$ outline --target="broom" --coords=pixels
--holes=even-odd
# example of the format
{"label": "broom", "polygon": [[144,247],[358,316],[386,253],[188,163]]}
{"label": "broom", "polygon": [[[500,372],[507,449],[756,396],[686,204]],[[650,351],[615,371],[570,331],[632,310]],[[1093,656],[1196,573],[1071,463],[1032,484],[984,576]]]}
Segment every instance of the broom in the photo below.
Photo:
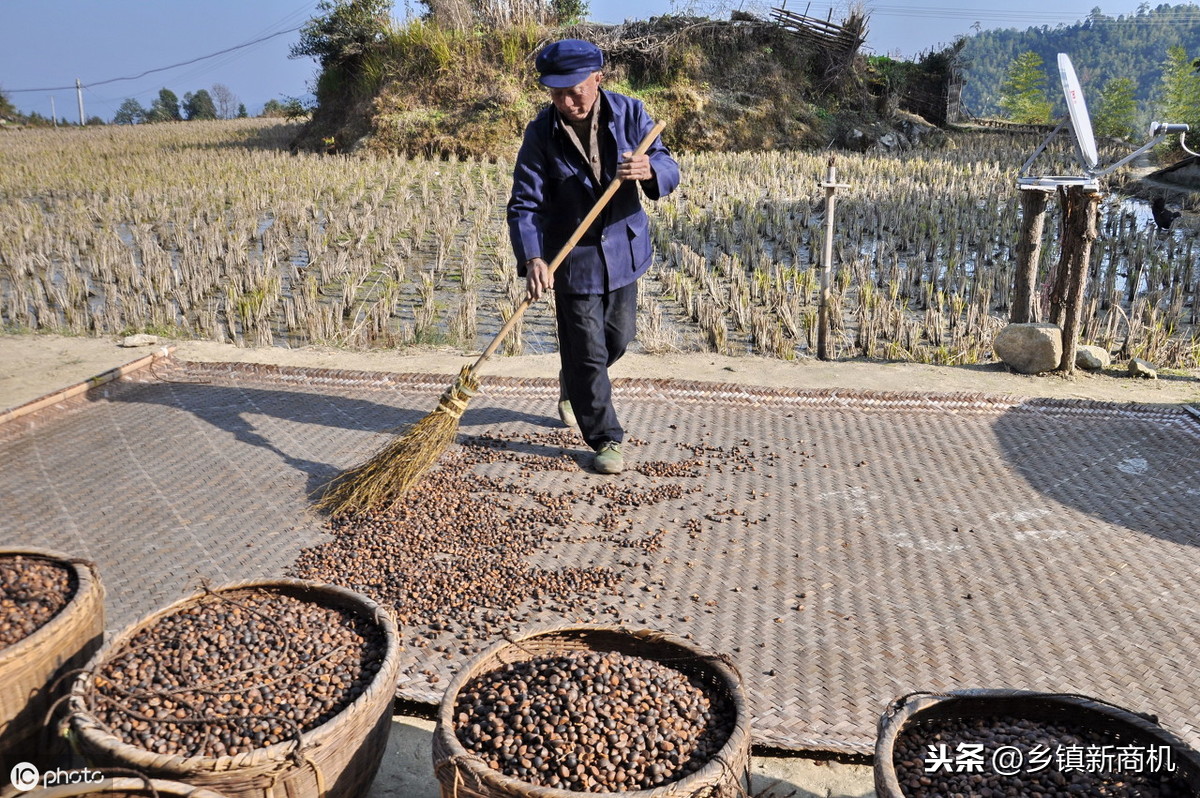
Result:
{"label": "broom", "polygon": [[[328,484],[316,506],[336,517],[369,512],[389,507],[414,486],[455,440],[461,416],[479,388],[479,370],[518,323],[533,300],[527,295],[474,364],[464,365],[455,381],[440,398],[436,409],[385,445],[367,461],[342,473]],[[615,194],[623,181],[614,179],[547,267],[551,277]],[[666,127],[660,120],[639,144],[634,154],[643,155]]]}

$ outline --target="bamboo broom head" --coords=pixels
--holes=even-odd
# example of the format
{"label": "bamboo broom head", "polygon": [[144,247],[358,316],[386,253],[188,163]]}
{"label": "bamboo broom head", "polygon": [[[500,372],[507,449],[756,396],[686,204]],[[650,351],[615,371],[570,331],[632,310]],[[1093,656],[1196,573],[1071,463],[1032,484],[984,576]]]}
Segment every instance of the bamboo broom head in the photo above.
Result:
{"label": "bamboo broom head", "polygon": [[479,383],[470,366],[465,365],[453,384],[441,396],[437,408],[389,442],[365,462],[342,473],[328,484],[316,506],[336,517],[372,512],[390,508],[408,491],[417,484],[455,439],[461,417],[471,399],[478,391]]}

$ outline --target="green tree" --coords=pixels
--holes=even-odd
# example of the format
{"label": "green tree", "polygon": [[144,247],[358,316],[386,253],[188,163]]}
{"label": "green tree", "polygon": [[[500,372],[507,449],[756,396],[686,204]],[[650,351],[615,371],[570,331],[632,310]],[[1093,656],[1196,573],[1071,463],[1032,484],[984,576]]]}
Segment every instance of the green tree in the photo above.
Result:
{"label": "green tree", "polygon": [[325,68],[353,63],[368,51],[373,44],[381,40],[391,25],[392,0],[320,0],[316,8],[326,13],[309,20],[301,30],[299,42],[291,47],[290,58],[313,57]]}
{"label": "green tree", "polygon": [[298,98],[285,96],[284,101],[284,108],[287,119],[294,120],[308,117],[312,114],[313,108],[306,104]]}
{"label": "green tree", "polygon": [[158,96],[152,103],[145,116],[145,120],[149,122],[180,121],[183,119],[178,98],[176,94],[168,89],[162,87]]}
{"label": "green tree", "polygon": [[988,30],[969,37],[963,56],[965,82],[961,93],[964,106],[980,116],[998,114],[998,88],[1011,61],[1024,51],[1031,50],[1040,54],[1047,66],[1051,98],[1057,103],[1057,80],[1053,66],[1057,53],[1069,52],[1092,102],[1100,88],[1113,78],[1131,78],[1137,86],[1135,94],[1139,107],[1139,120],[1158,113],[1155,105],[1161,78],[1163,57],[1169,47],[1183,45],[1195,56],[1200,56],[1195,50],[1200,39],[1200,17],[1194,4],[1156,4],[1139,17],[1129,13],[1101,17],[1094,14],[1078,24],[1063,27],[1018,29],[1011,28]]}
{"label": "green tree", "polygon": [[201,89],[194,93],[184,93],[183,111],[186,120],[217,120],[217,112],[213,99],[207,90]]}
{"label": "green tree", "polygon": [[1163,65],[1161,84],[1161,114],[1162,121],[1174,123],[1188,123],[1192,128],[1187,137],[1188,144],[1194,146],[1200,134],[1200,75],[1196,74],[1192,62],[1182,45],[1168,48],[1166,60]]}
{"label": "green tree", "polygon": [[248,118],[248,112],[244,103],[239,103],[236,116],[239,118]]}
{"label": "green tree", "polygon": [[1135,97],[1136,85],[1131,78],[1113,78],[1105,84],[1098,97],[1094,126],[1096,134],[1103,137],[1130,138],[1137,134],[1137,105]]}
{"label": "green tree", "polygon": [[14,119],[18,116],[17,111],[7,94],[0,90],[0,117]]}
{"label": "green tree", "polygon": [[574,25],[584,21],[589,11],[589,4],[584,0],[551,0],[551,9],[558,24],[563,25]]}
{"label": "green tree", "polygon": [[1045,124],[1051,119],[1052,106],[1047,97],[1046,85],[1047,81],[1043,68],[1044,62],[1036,52],[1028,51],[1018,56],[1010,65],[1005,78],[1001,84],[999,105],[1006,118],[1018,123],[1029,124]]}
{"label": "green tree", "polygon": [[270,99],[265,104],[260,117],[280,117],[293,120],[309,116],[312,112],[312,108],[305,104],[300,98],[284,96],[282,100]]}
{"label": "green tree", "polygon": [[112,120],[114,124],[124,124],[129,125],[138,124],[146,120],[146,111],[135,98],[127,98],[122,103],[115,114]]}

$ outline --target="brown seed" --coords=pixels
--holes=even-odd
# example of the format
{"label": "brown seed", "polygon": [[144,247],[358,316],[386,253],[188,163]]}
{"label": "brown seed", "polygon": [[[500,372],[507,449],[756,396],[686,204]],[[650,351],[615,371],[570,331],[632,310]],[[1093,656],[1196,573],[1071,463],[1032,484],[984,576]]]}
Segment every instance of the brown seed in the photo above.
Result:
{"label": "brown seed", "polygon": [[[679,672],[655,662],[613,653],[577,652],[557,657],[541,657],[478,676],[466,686],[456,701],[456,716],[467,714],[473,723],[458,723],[455,730],[466,749],[483,753],[482,742],[474,727],[487,720],[500,724],[496,735],[514,742],[503,747],[497,770],[535,784],[577,790],[639,789],[682,777],[702,766],[727,738],[734,722],[724,702],[691,682]],[[521,684],[521,702],[491,702],[489,696],[501,696],[511,684]],[[668,741],[651,755],[646,750],[646,722],[652,725],[656,739]],[[697,723],[695,719],[707,716],[710,720]],[[545,766],[549,762],[561,762],[557,767]],[[640,714],[634,706],[647,706]],[[544,735],[529,730],[544,729]]]}
{"label": "brown seed", "polygon": [[71,599],[77,587],[73,570],[64,564],[43,558],[18,555],[0,555],[0,650],[32,634],[61,611]]}
{"label": "brown seed", "polygon": [[[334,716],[359,695],[379,668],[384,654],[381,631],[345,610],[320,605],[271,591],[249,590],[214,594],[137,632],[101,666],[95,700],[96,714],[124,741],[156,751],[185,756],[217,756],[236,753],[294,738],[293,726],[270,721],[270,717],[291,719],[302,732]],[[331,651],[341,649],[345,653],[331,658]],[[225,645],[207,645],[205,641],[223,641]],[[271,662],[265,674],[259,666]],[[288,618],[286,625],[275,618]]]}

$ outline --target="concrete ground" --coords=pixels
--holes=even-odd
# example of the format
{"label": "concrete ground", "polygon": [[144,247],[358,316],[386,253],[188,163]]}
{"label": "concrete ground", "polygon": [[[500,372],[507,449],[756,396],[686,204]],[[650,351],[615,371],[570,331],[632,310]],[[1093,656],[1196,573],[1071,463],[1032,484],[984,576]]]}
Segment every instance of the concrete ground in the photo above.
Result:
{"label": "concrete ground", "polygon": [[[751,794],[756,798],[870,798],[874,796],[872,766],[810,759],[796,756],[753,756]],[[423,718],[397,715],[393,720],[388,746],[378,774],[366,798],[440,798],[439,786],[433,772],[431,747],[434,722]]]}

